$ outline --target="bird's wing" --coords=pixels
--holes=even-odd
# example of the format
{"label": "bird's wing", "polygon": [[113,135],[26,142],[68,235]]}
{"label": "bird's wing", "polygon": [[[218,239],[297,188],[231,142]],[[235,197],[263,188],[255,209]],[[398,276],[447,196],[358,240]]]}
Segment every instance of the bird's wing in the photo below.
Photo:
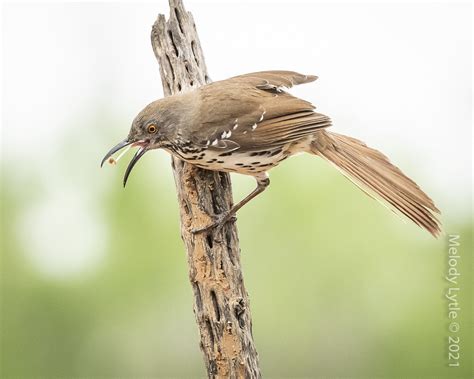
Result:
{"label": "bird's wing", "polygon": [[297,141],[304,137],[315,133],[317,129],[329,127],[332,124],[328,116],[312,111],[301,111],[274,118],[264,119],[260,122],[255,123],[249,128],[241,134],[235,136],[235,142],[247,148],[244,150],[256,150],[283,146],[291,142]]}
{"label": "bird's wing", "polygon": [[331,122],[327,116],[314,112],[315,107],[310,103],[284,92],[281,88],[315,80],[316,77],[303,75],[287,71],[268,71],[239,76],[202,87],[199,94],[201,107],[199,121],[193,129],[193,135],[199,144],[205,145],[210,149],[215,149],[223,152],[237,150],[241,151],[258,150],[282,146],[314,133],[317,129],[330,126]]}
{"label": "bird's wing", "polygon": [[316,80],[318,76],[310,75],[304,75],[292,71],[275,70],[271,71],[265,71],[246,74],[230,78],[231,81],[242,81],[252,85],[260,89],[281,92],[285,89],[289,89],[295,85],[312,82]]}

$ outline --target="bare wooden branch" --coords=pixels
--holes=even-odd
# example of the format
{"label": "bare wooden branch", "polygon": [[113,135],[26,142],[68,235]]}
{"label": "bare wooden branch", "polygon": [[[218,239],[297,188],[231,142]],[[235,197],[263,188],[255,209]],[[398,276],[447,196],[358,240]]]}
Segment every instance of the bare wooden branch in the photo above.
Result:
{"label": "bare wooden branch", "polygon": [[[212,230],[194,235],[190,230],[206,225],[212,221],[211,217],[230,209],[232,202],[231,182],[228,174],[201,169],[173,157],[172,164],[180,208],[181,224],[181,235],[186,247],[189,266],[189,276],[194,294],[194,310],[200,333],[200,345],[204,355],[207,370],[209,378],[260,378],[257,353],[252,336],[252,326],[248,295],[244,286],[240,260],[240,251],[236,225],[230,222],[219,231]],[[196,28],[192,15],[186,11],[181,0],[170,0],[170,16],[168,20],[161,13],[153,26],[151,38],[153,49],[160,66],[160,71],[164,92],[166,96],[193,89],[210,82]]]}

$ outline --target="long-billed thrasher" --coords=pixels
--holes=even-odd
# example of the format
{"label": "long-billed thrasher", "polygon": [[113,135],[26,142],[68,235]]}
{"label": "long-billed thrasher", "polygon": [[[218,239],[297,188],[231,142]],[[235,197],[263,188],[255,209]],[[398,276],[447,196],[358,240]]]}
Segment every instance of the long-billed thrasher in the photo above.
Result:
{"label": "long-billed thrasher", "polygon": [[222,225],[232,217],[238,209],[266,189],[269,184],[268,171],[287,158],[297,153],[305,152],[319,156],[331,163],[362,190],[410,219],[436,237],[441,230],[437,215],[439,211],[429,197],[420,189],[416,183],[406,176],[381,153],[367,146],[357,139],[327,131],[331,123],[330,117],[315,112],[312,104],[289,94],[285,90],[295,85],[314,81],[318,77],[289,71],[266,71],[243,75],[205,85],[195,90],[157,100],[146,106],[133,121],[128,137],[110,150],[103,159],[102,164],[118,151],[128,145],[139,147],[126,170],[123,183],[124,187],[134,165],[149,150],[162,148],[179,158],[204,169],[237,173],[254,176],[258,187],[228,212],[217,217],[214,223],[203,228],[199,231]]}

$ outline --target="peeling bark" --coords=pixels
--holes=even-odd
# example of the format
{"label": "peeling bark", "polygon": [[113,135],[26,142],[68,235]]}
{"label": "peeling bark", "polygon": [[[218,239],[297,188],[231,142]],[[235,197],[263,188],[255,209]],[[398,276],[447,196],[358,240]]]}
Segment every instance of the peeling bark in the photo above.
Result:
{"label": "peeling bark", "polygon": [[[190,230],[211,223],[213,215],[229,210],[232,204],[231,180],[227,173],[204,170],[173,157],[172,164],[180,208],[181,224],[181,236],[186,246],[189,269],[189,277],[194,295],[194,310],[200,333],[200,346],[203,353],[209,378],[261,378],[257,354],[252,335],[252,325],[248,295],[245,289],[241,267],[239,243],[237,229],[234,223],[228,223],[219,231],[212,230],[193,235]],[[160,14],[153,26],[151,37],[153,49],[159,64],[164,92],[166,96],[193,89],[210,82],[196,28],[192,15],[185,10],[181,0],[169,0],[170,8],[170,16],[168,20]]]}

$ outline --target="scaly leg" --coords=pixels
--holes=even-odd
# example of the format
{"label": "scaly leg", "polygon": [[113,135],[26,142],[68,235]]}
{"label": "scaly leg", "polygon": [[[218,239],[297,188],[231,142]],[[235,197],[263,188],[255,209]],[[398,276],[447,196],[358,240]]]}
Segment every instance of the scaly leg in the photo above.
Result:
{"label": "scaly leg", "polygon": [[255,176],[257,183],[257,187],[248,195],[245,198],[235,205],[228,211],[221,214],[216,217],[215,221],[205,227],[193,229],[192,233],[196,234],[214,228],[220,229],[224,226],[226,222],[227,222],[234,217],[236,212],[251,200],[264,191],[269,185],[270,181],[266,172],[259,174]]}

